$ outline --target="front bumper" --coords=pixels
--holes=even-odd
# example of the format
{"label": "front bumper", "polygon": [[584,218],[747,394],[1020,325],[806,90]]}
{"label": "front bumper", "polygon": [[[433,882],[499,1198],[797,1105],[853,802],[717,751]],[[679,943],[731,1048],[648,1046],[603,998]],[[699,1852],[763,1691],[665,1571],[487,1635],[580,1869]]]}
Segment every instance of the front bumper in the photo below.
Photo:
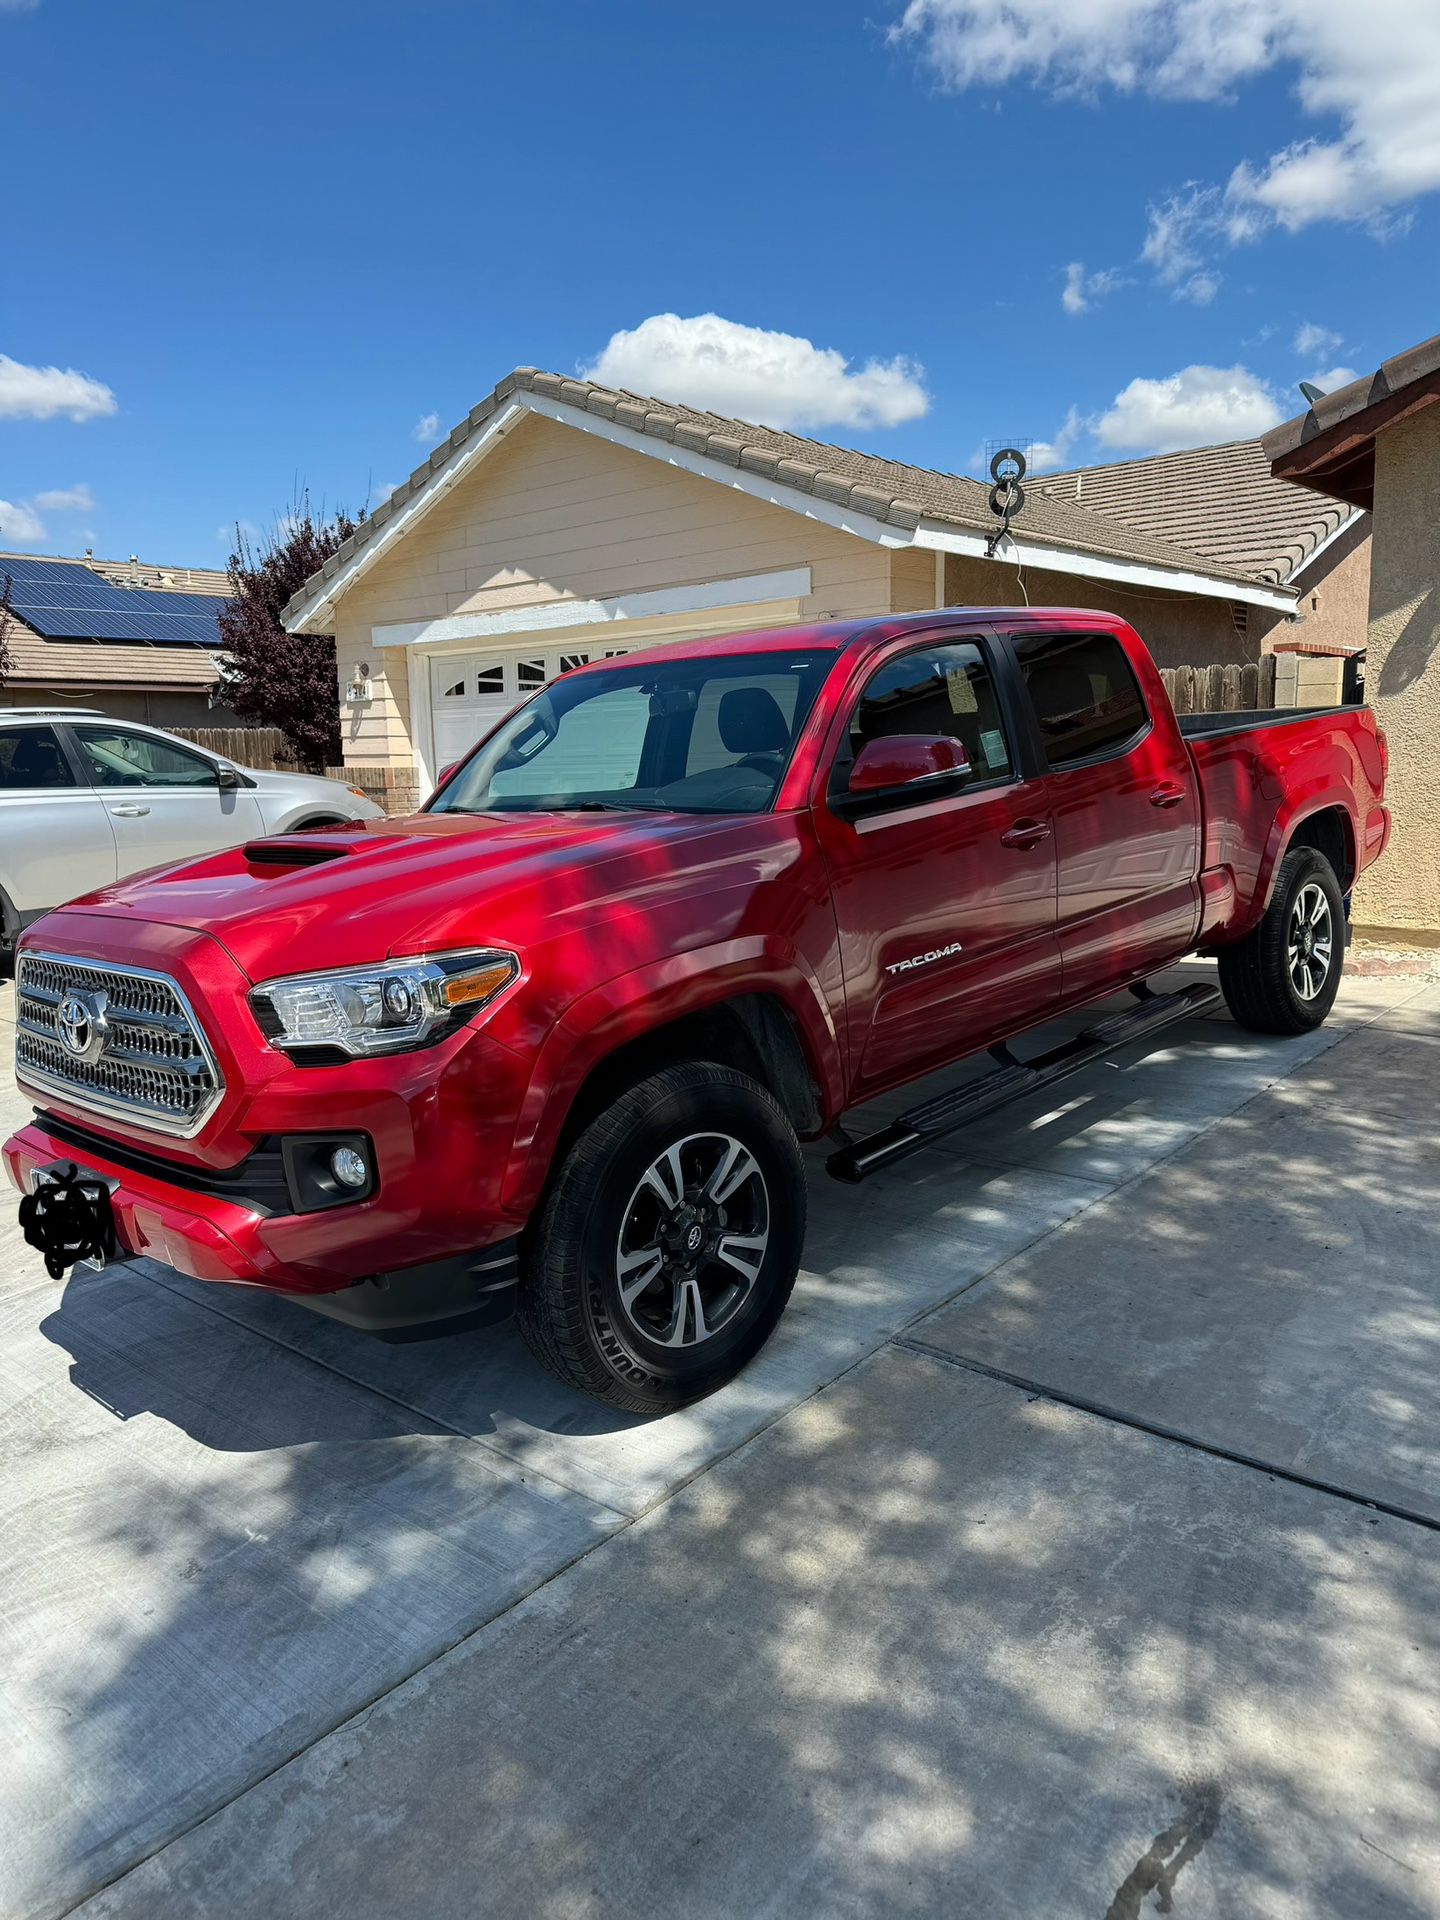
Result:
{"label": "front bumper", "polygon": [[37,1171],[69,1159],[106,1182],[121,1256],[144,1256],[196,1280],[264,1288],[358,1329],[381,1334],[438,1329],[462,1317],[471,1325],[502,1321],[512,1310],[519,1275],[516,1238],[496,1240],[475,1252],[380,1269],[358,1277],[332,1277],[330,1288],[317,1287],[313,1264],[298,1271],[278,1259],[266,1231],[277,1226],[313,1227],[325,1214],[275,1218],[262,1202],[194,1191],[137,1168],[128,1154],[112,1159],[92,1141],[77,1147],[74,1128],[51,1130],[42,1114],[6,1141],[3,1154],[9,1178],[21,1193],[31,1192]]}

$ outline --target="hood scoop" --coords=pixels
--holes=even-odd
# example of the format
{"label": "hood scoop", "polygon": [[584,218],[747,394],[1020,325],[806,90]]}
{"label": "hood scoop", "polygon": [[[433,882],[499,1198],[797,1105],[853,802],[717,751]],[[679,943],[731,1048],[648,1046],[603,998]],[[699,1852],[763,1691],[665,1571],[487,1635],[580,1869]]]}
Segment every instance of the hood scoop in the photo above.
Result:
{"label": "hood scoop", "polygon": [[348,856],[352,850],[350,845],[317,835],[297,834],[290,836],[280,836],[249,842],[243,848],[244,857],[250,865],[281,867],[292,869],[315,866]]}

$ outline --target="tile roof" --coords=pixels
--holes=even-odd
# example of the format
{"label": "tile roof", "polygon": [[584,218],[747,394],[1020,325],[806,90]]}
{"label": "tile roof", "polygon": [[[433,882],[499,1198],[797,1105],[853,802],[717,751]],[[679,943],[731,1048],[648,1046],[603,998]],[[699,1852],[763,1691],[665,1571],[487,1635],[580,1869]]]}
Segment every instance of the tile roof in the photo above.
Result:
{"label": "tile roof", "polygon": [[1343,502],[1275,480],[1260,440],[1246,440],[1096,467],[1087,467],[1039,477],[1034,485],[1050,499],[1082,503],[1085,509],[1190,548],[1212,567],[1286,585],[1320,545],[1350,519],[1355,509]]}
{"label": "tile roof", "polygon": [[[414,473],[390,495],[291,600],[284,611],[287,624],[297,623],[324,589],[410,502],[423,493],[469,439],[516,395],[533,394],[880,520],[911,531],[925,518],[986,536],[996,530],[986,485],[968,477],[909,465],[752,423],[524,367],[504,378]],[[1030,493],[1017,530],[1038,543],[1085,554],[1157,566],[1250,585],[1269,584],[1269,577],[1243,565],[1219,560],[1164,535],[1036,490]]]}
{"label": "tile roof", "polygon": [[99,560],[88,554],[83,557],[44,554],[0,552],[0,572],[6,559],[44,562],[69,566],[82,566],[117,585],[156,591],[205,595],[228,599],[233,591],[227,570],[141,562],[137,559],[118,561]]}
{"label": "tile roof", "polygon": [[206,691],[217,683],[220,672],[214,651],[201,647],[51,640],[42,638],[15,616],[7,636],[11,664],[6,684],[12,688],[24,685],[183,689]]}
{"label": "tile roof", "polygon": [[1266,460],[1274,461],[1320,435],[1440,371],[1440,334],[1386,360],[1372,373],[1319,398],[1306,413],[1300,414],[1270,430],[1264,437],[1263,448]]}

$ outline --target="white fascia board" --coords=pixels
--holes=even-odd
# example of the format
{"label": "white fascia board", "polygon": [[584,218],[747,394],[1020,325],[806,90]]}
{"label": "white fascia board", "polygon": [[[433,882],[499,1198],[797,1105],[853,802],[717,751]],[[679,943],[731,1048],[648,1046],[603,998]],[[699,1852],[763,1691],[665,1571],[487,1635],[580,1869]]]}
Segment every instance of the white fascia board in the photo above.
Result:
{"label": "white fascia board", "polygon": [[956,529],[939,522],[922,520],[913,537],[913,545],[1072,574],[1076,576],[1254,605],[1285,613],[1293,612],[1297,597],[1293,589],[1220,579],[1197,572],[1134,561],[1128,561],[1048,545],[1018,537],[1013,531],[1005,535],[993,556],[989,554],[987,536]]}
{"label": "white fascia board", "polygon": [[406,504],[388,520],[383,529],[364,544],[306,606],[288,629],[294,632],[324,631],[321,623],[344,593],[467,474],[484,459],[525,414],[527,408],[516,398],[496,412]]}
{"label": "white fascia board", "polygon": [[1290,576],[1291,582],[1295,581],[1353,527],[1356,521],[1363,517],[1366,510],[1357,507],[1296,566]]}
{"label": "white fascia board", "polygon": [[375,645],[388,648],[457,641],[482,641],[517,634],[711,611],[778,601],[802,600],[811,593],[811,568],[804,567],[629,593],[598,600],[559,600],[489,612],[461,612],[424,621],[377,625],[371,630]]}

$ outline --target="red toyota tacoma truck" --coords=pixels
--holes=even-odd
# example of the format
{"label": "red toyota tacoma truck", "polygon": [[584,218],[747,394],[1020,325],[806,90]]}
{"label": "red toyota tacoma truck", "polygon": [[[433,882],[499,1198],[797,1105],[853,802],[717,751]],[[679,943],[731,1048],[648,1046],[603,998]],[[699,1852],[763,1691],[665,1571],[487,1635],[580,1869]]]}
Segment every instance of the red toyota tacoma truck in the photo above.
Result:
{"label": "red toyota tacoma truck", "polygon": [[[143,1254],[201,1280],[274,1290],[362,1328],[389,1331],[517,1315],[536,1355],[564,1379],[621,1408],[664,1410],[716,1388],[756,1354],[784,1310],[802,1252],[807,1192],[797,1140],[821,1138],[868,1098],[988,1047],[996,1069],[863,1140],[838,1143],[830,1170],[850,1180],[1107,1046],[1215,997],[1205,986],[1154,996],[1145,979],[1190,953],[1215,954],[1224,998],[1244,1026],[1293,1034],[1325,1019],[1341,978],[1351,884],[1387,843],[1384,737],[1363,708],[1176,718],[1146,647],[1121,619],[1081,610],[957,609],[668,645],[568,673],[500,723],[415,815],[269,839],[102,889],[33,925],[17,952],[17,1079],[38,1110],[3,1149],[30,1237],[57,1276],[75,1259]],[[1007,1044],[1059,1012],[1129,986],[1137,1004],[1052,1052],[1024,1061]]]}

